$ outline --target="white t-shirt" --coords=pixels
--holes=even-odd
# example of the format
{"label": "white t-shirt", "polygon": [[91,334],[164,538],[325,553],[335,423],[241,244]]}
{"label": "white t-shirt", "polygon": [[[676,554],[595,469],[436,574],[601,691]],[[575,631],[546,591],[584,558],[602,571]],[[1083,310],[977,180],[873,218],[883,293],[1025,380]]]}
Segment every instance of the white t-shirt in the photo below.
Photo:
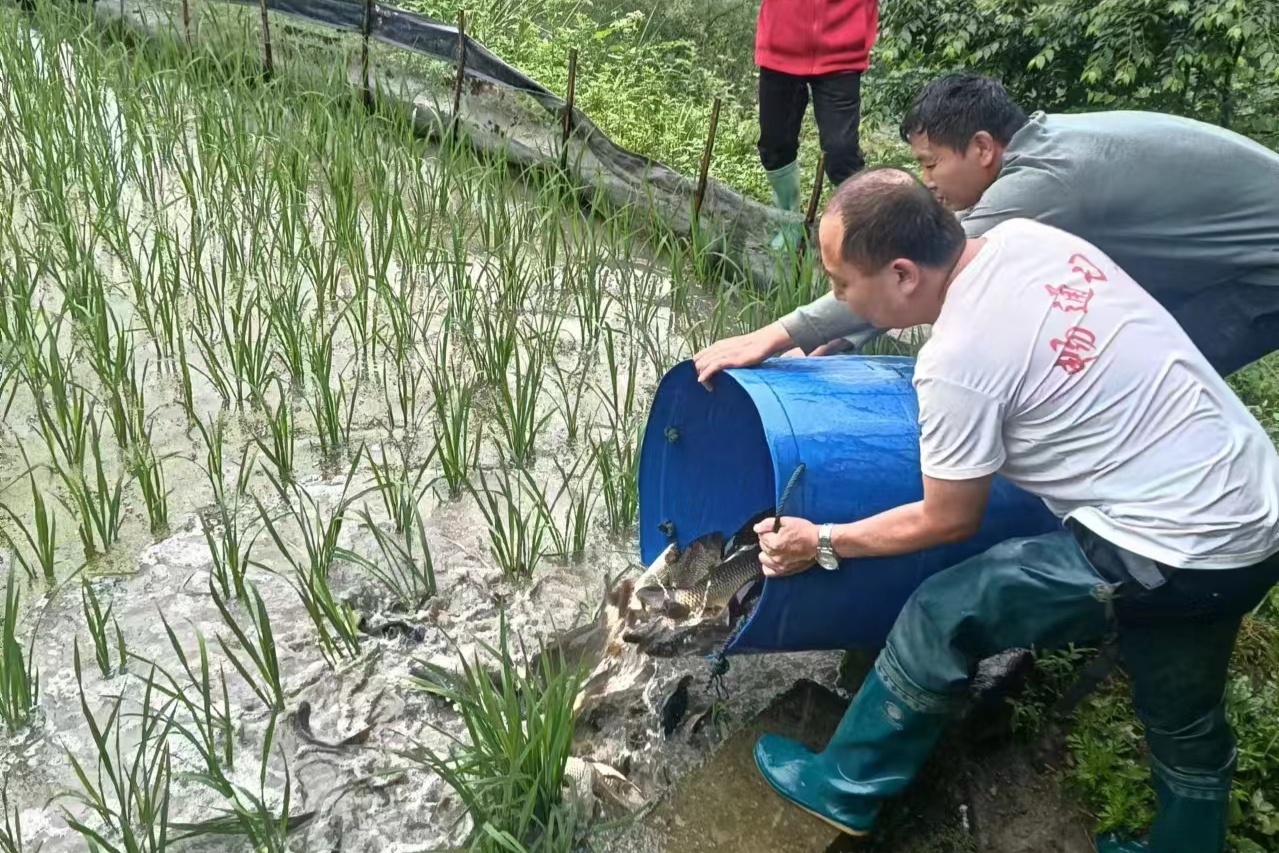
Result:
{"label": "white t-shirt", "polygon": [[1215,371],[1168,312],[1097,247],[1069,233],[1032,220],[1011,219],[985,233],[986,243],[952,283],[931,337],[919,353],[914,379],[920,406],[922,471],[931,478],[965,480],[996,472],[1042,499],[1059,518],[1074,518],[1115,545],[1177,568],[1235,568],[1254,564],[1279,550],[1279,454],[1258,422]]}

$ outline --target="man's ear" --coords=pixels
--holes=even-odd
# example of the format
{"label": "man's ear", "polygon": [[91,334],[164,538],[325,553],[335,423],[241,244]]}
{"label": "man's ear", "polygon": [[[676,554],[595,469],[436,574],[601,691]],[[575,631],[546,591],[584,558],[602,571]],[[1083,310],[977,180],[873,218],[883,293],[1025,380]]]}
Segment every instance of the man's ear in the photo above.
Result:
{"label": "man's ear", "polygon": [[981,130],[975,133],[969,144],[969,152],[976,156],[978,163],[984,168],[989,168],[998,162],[1002,154],[1002,147],[987,131]]}
{"label": "man's ear", "polygon": [[911,260],[899,257],[890,264],[896,278],[896,286],[902,295],[908,297],[913,295],[918,289],[921,283],[921,272],[919,266]]}

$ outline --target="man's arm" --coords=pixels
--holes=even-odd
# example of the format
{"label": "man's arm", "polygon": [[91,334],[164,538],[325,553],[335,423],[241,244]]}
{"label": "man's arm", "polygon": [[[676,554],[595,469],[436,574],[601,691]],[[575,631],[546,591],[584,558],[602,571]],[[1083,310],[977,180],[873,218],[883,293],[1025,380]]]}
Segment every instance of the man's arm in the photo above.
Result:
{"label": "man's arm", "polygon": [[[832,544],[840,558],[852,558],[899,555],[969,538],[979,529],[985,511],[993,476],[1003,466],[1006,456],[1003,441],[1004,402],[996,396],[947,379],[931,378],[926,368],[918,367],[915,383],[920,403],[920,445],[924,500],[890,509],[869,518],[833,527]],[[761,543],[761,564],[768,575],[785,575],[810,568],[816,560],[818,527],[805,519],[783,518],[778,533],[772,533],[773,519],[767,519],[755,528]]]}
{"label": "man's arm", "polygon": [[[979,530],[988,500],[993,474],[966,480],[942,480],[924,476],[924,500],[896,507],[860,521],[833,525],[831,541],[836,553],[841,559],[902,555],[970,538]],[[804,519],[783,517],[778,533],[773,533],[773,519],[766,519],[755,526],[761,542],[761,566],[768,577],[782,576],[806,570],[816,562],[819,527]]]}
{"label": "man's arm", "polygon": [[856,314],[829,292],[814,301],[791,312],[779,321],[795,346],[808,353],[839,338],[851,338],[853,343],[859,347],[882,335],[886,330],[877,328]]}
{"label": "man's arm", "polygon": [[845,558],[892,556],[911,553],[944,544],[966,540],[976,534],[980,527],[988,501],[993,474],[973,479],[949,481],[923,476],[924,497],[921,501],[900,506],[860,521],[833,526],[832,544],[838,556]]}

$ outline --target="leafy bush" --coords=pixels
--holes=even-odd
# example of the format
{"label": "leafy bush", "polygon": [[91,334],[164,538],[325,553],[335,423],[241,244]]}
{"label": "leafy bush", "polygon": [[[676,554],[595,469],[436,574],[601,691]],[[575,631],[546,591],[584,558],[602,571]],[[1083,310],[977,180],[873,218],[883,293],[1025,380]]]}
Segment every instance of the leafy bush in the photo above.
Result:
{"label": "leafy bush", "polygon": [[1279,145],[1279,128],[1273,120],[1279,105],[1279,3],[1267,0],[981,0],[907,0],[881,6],[881,33],[867,87],[868,110],[894,123],[921,83],[943,72],[964,67],[998,77],[1027,108],[1051,111],[1132,108],[1172,112],[1235,128]]}

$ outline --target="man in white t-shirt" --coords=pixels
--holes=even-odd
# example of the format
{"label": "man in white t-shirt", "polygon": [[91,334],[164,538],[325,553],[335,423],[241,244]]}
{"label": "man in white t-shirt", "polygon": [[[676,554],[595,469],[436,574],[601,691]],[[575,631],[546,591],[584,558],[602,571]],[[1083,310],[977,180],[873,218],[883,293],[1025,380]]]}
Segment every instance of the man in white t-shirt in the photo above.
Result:
{"label": "man in white t-shirt", "polygon": [[934,332],[916,361],[924,500],[857,521],[820,527],[800,518],[784,518],[776,535],[770,518],[759,525],[765,572],[775,577],[821,565],[857,572],[857,559],[902,554],[969,537],[979,528],[995,473],[1042,497],[1066,528],[1041,537],[1010,541],[927,579],[906,603],[871,671],[825,750],[815,755],[794,741],[766,734],[755,747],[758,767],[777,793],[852,835],[869,833],[882,801],[908,785],[963,698],[978,661],[1013,647],[1053,648],[1117,634],[1149,745],[1159,808],[1148,842],[1110,837],[1098,849],[1210,853],[1222,850],[1236,746],[1222,706],[1227,666],[1240,621],[1279,580],[1279,455],[1263,430],[1166,310],[1094,245],[1031,219],[1012,219],[969,241],[957,221],[915,178],[897,169],[875,169],[850,178],[834,195],[820,225],[821,253],[836,296],[872,323],[889,329],[932,323]]}

